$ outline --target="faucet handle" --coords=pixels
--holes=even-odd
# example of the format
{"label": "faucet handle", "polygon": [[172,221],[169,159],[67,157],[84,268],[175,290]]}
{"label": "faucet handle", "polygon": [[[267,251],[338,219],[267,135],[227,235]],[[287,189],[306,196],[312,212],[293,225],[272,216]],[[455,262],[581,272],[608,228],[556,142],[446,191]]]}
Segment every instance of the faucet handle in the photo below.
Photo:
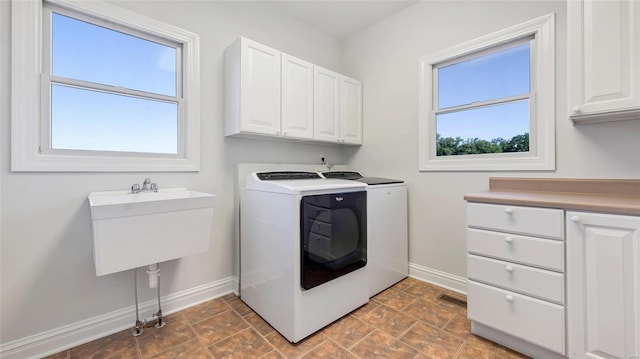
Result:
{"label": "faucet handle", "polygon": [[131,193],[136,193],[140,192],[141,189],[139,184],[133,184],[131,187]]}
{"label": "faucet handle", "polygon": [[151,179],[149,178],[145,178],[143,183],[142,190],[143,191],[147,191],[149,190],[149,186],[151,183]]}
{"label": "faucet handle", "polygon": [[150,187],[151,191],[156,192],[158,192],[158,187],[157,183],[151,183]]}

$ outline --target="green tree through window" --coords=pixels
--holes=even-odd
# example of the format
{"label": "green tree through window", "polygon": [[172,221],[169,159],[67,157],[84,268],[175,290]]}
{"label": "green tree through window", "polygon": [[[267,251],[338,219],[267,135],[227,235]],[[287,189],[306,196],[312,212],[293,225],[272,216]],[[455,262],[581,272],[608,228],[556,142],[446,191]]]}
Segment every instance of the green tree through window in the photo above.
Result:
{"label": "green tree through window", "polygon": [[437,147],[437,156],[464,155],[476,154],[495,153],[520,152],[529,152],[529,133],[527,133],[516,135],[510,139],[496,138],[489,141],[477,138],[469,138],[465,140],[459,137],[454,138],[450,137],[443,137],[439,134],[436,135]]}

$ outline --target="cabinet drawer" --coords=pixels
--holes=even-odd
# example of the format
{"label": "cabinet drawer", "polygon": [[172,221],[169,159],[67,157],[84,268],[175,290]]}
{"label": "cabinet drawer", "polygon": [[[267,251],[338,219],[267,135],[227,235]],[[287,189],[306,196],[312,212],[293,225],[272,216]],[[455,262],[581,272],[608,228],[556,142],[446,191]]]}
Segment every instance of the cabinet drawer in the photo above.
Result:
{"label": "cabinet drawer", "polygon": [[467,269],[469,279],[475,280],[500,287],[536,297],[542,299],[552,301],[560,304],[564,304],[564,276],[563,274],[488,258],[481,257],[473,255],[467,255]]}
{"label": "cabinet drawer", "polygon": [[524,264],[532,265],[538,267],[557,271],[564,272],[564,242],[562,241],[517,235],[506,233],[469,228],[467,231],[467,248],[468,252]]}
{"label": "cabinet drawer", "polygon": [[565,334],[564,307],[479,283],[469,280],[468,287],[468,319],[475,321],[559,353],[565,354]]}
{"label": "cabinet drawer", "polygon": [[467,220],[468,226],[473,227],[546,237],[551,238],[562,239],[564,231],[564,218],[563,211],[559,209],[538,208],[517,206],[471,203],[467,203]]}

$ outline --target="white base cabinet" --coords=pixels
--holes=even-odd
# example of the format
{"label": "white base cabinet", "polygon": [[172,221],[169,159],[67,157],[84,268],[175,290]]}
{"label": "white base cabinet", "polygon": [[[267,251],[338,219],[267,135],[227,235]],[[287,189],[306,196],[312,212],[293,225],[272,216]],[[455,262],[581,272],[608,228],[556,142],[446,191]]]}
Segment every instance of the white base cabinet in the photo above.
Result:
{"label": "white base cabinet", "polygon": [[640,217],[531,207],[476,203],[467,203],[467,220],[468,317],[472,322],[472,332],[535,358],[610,359],[640,359]]}
{"label": "white base cabinet", "polygon": [[640,217],[601,214],[570,211],[566,213],[568,298],[568,341],[570,358],[633,359],[640,358]]}
{"label": "white base cabinet", "polygon": [[467,203],[467,223],[469,227],[467,233],[468,317],[472,322],[472,332],[478,335],[492,335],[490,339],[534,357],[543,354],[548,358],[562,357],[566,352],[564,248],[564,211],[553,209],[489,204]]}

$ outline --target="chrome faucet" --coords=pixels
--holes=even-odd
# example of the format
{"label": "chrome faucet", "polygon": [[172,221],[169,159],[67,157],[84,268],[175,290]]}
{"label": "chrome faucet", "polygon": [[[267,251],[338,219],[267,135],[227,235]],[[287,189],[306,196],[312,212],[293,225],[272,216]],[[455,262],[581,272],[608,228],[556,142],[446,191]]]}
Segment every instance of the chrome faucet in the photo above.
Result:
{"label": "chrome faucet", "polygon": [[145,178],[142,188],[139,184],[133,184],[131,187],[131,193],[147,192],[148,191],[154,192],[158,192],[158,186],[156,183],[152,183],[150,178]]}
{"label": "chrome faucet", "polygon": [[149,178],[145,178],[143,183],[142,190],[143,191],[148,191],[150,190],[149,186],[151,183],[151,179]]}

